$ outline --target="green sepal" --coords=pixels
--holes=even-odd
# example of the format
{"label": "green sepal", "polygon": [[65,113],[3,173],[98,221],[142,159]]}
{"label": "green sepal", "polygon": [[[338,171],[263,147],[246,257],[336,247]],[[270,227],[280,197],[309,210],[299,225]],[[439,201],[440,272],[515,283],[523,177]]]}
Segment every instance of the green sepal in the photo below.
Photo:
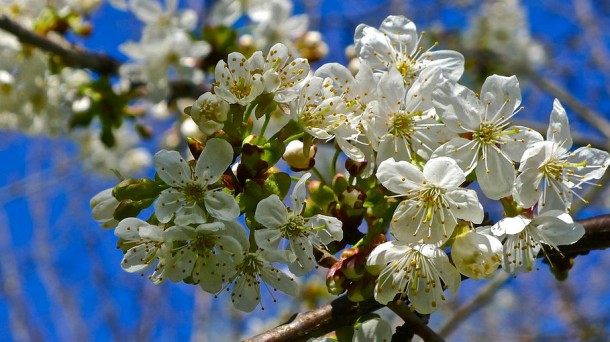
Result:
{"label": "green sepal", "polygon": [[333,189],[329,186],[324,184],[319,181],[311,181],[308,187],[309,192],[309,196],[318,207],[326,209],[332,203],[337,201],[337,198]]}
{"label": "green sepal", "polygon": [[144,209],[148,208],[154,202],[155,198],[150,198],[152,199],[147,199],[136,201],[131,200],[127,199],[120,202],[118,206],[114,211],[113,216],[115,220],[120,221],[126,218],[131,217],[136,217]]}
{"label": "green sepal", "polygon": [[256,100],[255,117],[259,119],[266,115],[271,115],[276,110],[277,106],[276,102],[274,100],[274,94],[270,93],[268,94],[262,94],[258,96]]}
{"label": "green sepal", "polygon": [[137,201],[145,199],[153,199],[158,197],[163,188],[159,186],[159,184],[148,178],[137,179],[131,178],[123,179],[117,186],[115,186],[112,193],[115,198],[120,201],[127,199]]}

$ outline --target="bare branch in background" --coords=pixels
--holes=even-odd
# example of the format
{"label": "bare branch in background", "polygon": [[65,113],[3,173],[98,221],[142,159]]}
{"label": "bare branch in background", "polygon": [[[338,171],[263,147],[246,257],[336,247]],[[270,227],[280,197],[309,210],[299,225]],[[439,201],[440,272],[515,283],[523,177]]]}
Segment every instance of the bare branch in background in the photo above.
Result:
{"label": "bare branch in background", "polygon": [[529,79],[541,89],[560,100],[564,104],[571,108],[575,113],[586,121],[605,136],[605,137],[610,139],[610,123],[602,115],[588,107],[564,89],[543,75],[533,70],[528,70]]}
{"label": "bare branch in background", "polygon": [[0,15],[0,29],[8,32],[14,35],[20,42],[34,46],[58,56],[67,64],[77,67],[81,67],[96,71],[102,74],[114,74],[118,73],[120,63],[111,57],[104,54],[96,53],[83,50],[64,47],[56,43],[41,35],[35,33],[23,27],[19,24],[9,18],[5,15]]}
{"label": "bare branch in background", "polygon": [[8,304],[8,313],[10,325],[5,328],[10,337],[15,341],[44,341],[43,335],[36,324],[32,324],[29,308],[31,308],[28,298],[23,292],[22,276],[20,272],[19,263],[15,255],[15,251],[11,244],[12,240],[11,231],[8,225],[9,221],[4,208],[4,204],[0,203],[0,238],[0,249],[3,251],[0,254],[0,293],[6,300]]}
{"label": "bare branch in background", "polygon": [[484,287],[468,302],[452,312],[451,316],[444,321],[438,330],[439,335],[445,338],[449,337],[461,323],[467,319],[474,313],[491,301],[499,289],[505,284],[507,280],[511,278],[510,274],[505,272],[501,272],[490,282]]}

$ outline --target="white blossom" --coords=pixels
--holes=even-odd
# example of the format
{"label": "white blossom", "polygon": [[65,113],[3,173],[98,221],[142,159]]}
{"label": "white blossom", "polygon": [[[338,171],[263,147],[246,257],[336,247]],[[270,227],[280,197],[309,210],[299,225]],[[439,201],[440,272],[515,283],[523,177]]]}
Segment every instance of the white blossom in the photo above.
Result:
{"label": "white blossom", "polygon": [[217,63],[215,70],[215,78],[216,82],[214,88],[215,94],[224,100],[231,104],[237,103],[245,107],[257,98],[265,89],[261,73],[252,73],[257,65],[252,62],[257,58],[261,58],[255,53],[250,59],[246,59],[240,52],[233,52],[228,55],[227,62],[222,60]]}
{"label": "white blossom", "polygon": [[440,157],[428,161],[424,167],[423,172],[408,162],[389,159],[381,163],[377,172],[377,177],[384,187],[398,195],[407,197],[398,205],[391,222],[392,234],[398,239],[404,242],[441,244],[451,236],[459,218],[476,223],[481,223],[483,219],[483,209],[474,190],[466,189],[459,187],[465,180],[465,175],[454,160],[447,157]]}
{"label": "white blossom", "polygon": [[109,188],[102,191],[95,195],[90,201],[90,206],[92,209],[92,215],[95,220],[101,223],[103,228],[114,228],[118,223],[118,221],[114,219],[114,211],[116,210],[120,203],[112,194],[113,188]]}
{"label": "white blossom", "polygon": [[375,298],[379,303],[386,304],[395,299],[396,295],[400,294],[401,299],[407,297],[415,310],[422,314],[428,314],[436,310],[441,302],[445,300],[443,292],[444,287],[448,288],[452,293],[456,292],[460,284],[461,279],[459,273],[451,263],[443,250],[430,244],[411,244],[399,241],[391,241],[382,244],[375,248],[367,259],[367,269],[374,274],[379,274],[376,283],[374,293]]}
{"label": "white blossom", "polygon": [[255,236],[256,242],[260,249],[277,250],[282,240],[287,240],[288,244],[287,249],[295,257],[295,261],[289,264],[289,270],[297,276],[304,275],[317,265],[313,252],[313,246],[319,246],[326,245],[333,241],[338,241],[343,238],[342,223],[336,218],[318,214],[308,218],[302,217],[305,207],[306,181],[312,175],[306,172],[294,187],[291,197],[293,208],[289,211],[277,195],[271,195],[258,203],[255,213],[255,220],[266,228],[255,230]]}
{"label": "white blossom", "polygon": [[217,96],[209,92],[206,92],[200,96],[190,108],[189,113],[194,122],[197,124],[202,132],[207,135],[211,135],[223,128],[229,111],[229,104]]}
{"label": "white blossom", "polygon": [[420,44],[422,36],[418,36],[415,24],[403,16],[388,16],[377,29],[361,23],[356,29],[354,38],[356,50],[360,59],[369,63],[373,69],[382,70],[397,69],[407,83],[425,69],[432,67],[439,67],[445,77],[456,82],[461,76],[464,70],[464,57],[458,52],[449,50],[431,51],[436,44],[424,51]]}
{"label": "white blossom", "polygon": [[434,152],[434,156],[446,156],[454,158],[461,168],[468,173],[475,171],[478,183],[486,196],[492,199],[499,199],[511,194],[516,177],[514,163],[520,161],[524,151],[532,144],[542,140],[542,136],[530,128],[512,125],[511,118],[520,110],[521,94],[516,76],[506,77],[494,75],[487,78],[482,87],[480,97],[468,88],[446,81],[433,91],[434,104],[438,114],[450,130],[463,136],[454,138],[440,147]]}
{"label": "white blossom", "polygon": [[504,240],[503,245],[503,260],[502,267],[507,273],[527,272],[532,271],[536,266],[536,260],[543,244],[557,250],[557,245],[570,245],[579,240],[585,233],[584,227],[578,223],[574,222],[569,214],[558,210],[549,210],[532,219],[522,215],[504,218],[491,227],[491,232]]}
{"label": "white blossom", "polygon": [[242,258],[248,247],[247,236],[245,231],[241,225],[235,221],[221,222],[217,221],[198,225],[194,227],[188,226],[173,226],[164,231],[164,240],[172,241],[173,247],[171,261],[168,266],[168,276],[171,281],[178,282],[189,277],[204,290],[210,293],[219,293],[234,274],[236,265]]}
{"label": "white blossom", "polygon": [[[569,210],[574,193],[573,188],[580,189],[582,184],[594,184],[601,187],[600,184],[591,183],[592,180],[601,178],[607,169],[610,157],[608,152],[586,146],[571,152],[572,142],[567,115],[559,101],[555,99],[548,129],[546,140],[534,144],[524,152],[519,169],[520,174],[516,181],[516,191],[521,204],[528,209],[538,203],[538,212],[550,210]],[[588,202],[576,194],[580,198],[586,203]]]}
{"label": "white blossom", "polygon": [[379,98],[372,130],[375,138],[373,146],[378,151],[377,160],[378,164],[389,158],[400,160],[413,161],[418,157],[428,160],[435,149],[455,135],[447,135],[447,130],[444,124],[438,122],[432,101],[432,91],[442,79],[440,69],[434,68],[421,73],[408,89],[404,84],[401,76],[396,70],[392,69],[381,78],[378,85],[377,94],[383,94]]}
{"label": "white blossom", "polygon": [[480,279],[490,277],[498,268],[502,261],[502,243],[494,236],[474,231],[467,231],[466,233],[457,235],[451,247],[451,257],[454,264],[460,273],[472,279]]}
{"label": "white blossom", "polygon": [[231,163],[233,159],[233,149],[229,143],[220,139],[209,139],[193,170],[178,152],[162,150],[154,156],[154,165],[158,175],[170,188],[163,190],[154,205],[156,215],[159,221],[165,223],[169,222],[175,214],[175,224],[206,223],[209,216],[219,220],[228,221],[235,219],[240,212],[234,197],[218,188],[210,188],[221,176]]}
{"label": "white blossom", "polygon": [[172,246],[171,242],[166,242],[163,237],[163,227],[151,224],[136,218],[127,218],[120,221],[115,231],[115,235],[123,240],[123,242],[131,247],[127,250],[121,263],[121,267],[126,271],[132,273],[139,273],[143,274],[155,265],[153,274],[149,275],[149,279],[155,284],[159,284],[163,282],[167,279],[167,266]]}
{"label": "white blossom", "polygon": [[261,297],[260,290],[261,284],[267,288],[270,286],[274,289],[279,290],[289,295],[294,296],[298,295],[298,286],[294,279],[272,265],[271,263],[277,262],[282,263],[290,263],[292,259],[287,251],[269,250],[260,250],[245,254],[242,260],[236,267],[233,289],[231,295],[231,300],[236,308],[243,311],[250,312],[260,303]]}

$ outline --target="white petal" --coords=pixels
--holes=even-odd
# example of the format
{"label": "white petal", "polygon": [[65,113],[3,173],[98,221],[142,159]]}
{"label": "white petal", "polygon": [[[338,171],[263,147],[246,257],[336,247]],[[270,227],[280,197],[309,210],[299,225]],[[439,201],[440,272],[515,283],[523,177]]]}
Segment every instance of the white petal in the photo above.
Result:
{"label": "white petal", "polygon": [[304,173],[295,185],[290,197],[291,197],[294,212],[297,214],[301,214],[303,206],[307,196],[307,185],[306,181],[311,177],[311,173]]}
{"label": "white petal", "polygon": [[116,236],[124,240],[131,241],[136,241],[140,240],[139,232],[140,228],[149,226],[150,224],[144,221],[137,218],[126,218],[119,222],[114,232],[115,236]]}
{"label": "white petal", "polygon": [[486,156],[487,156],[486,160],[481,160],[477,166],[476,169],[477,180],[485,196],[491,199],[496,200],[511,194],[512,192],[516,177],[515,173],[515,169],[511,161],[501,153],[499,149],[491,147],[483,147],[487,149]]}
{"label": "white petal", "polygon": [[259,229],[254,232],[255,240],[259,248],[270,250],[274,250],[278,248],[280,240],[283,238],[279,229]]}
{"label": "white petal", "polygon": [[455,189],[457,190],[447,191],[445,195],[449,203],[451,212],[457,217],[478,224],[482,222],[484,214],[484,211],[482,206],[475,191],[468,189]]}
{"label": "white petal", "polygon": [[477,165],[479,150],[477,142],[473,140],[469,140],[461,137],[457,137],[442,145],[434,151],[431,158],[441,157],[441,156],[453,158],[463,171],[467,174],[473,171],[475,166]]}
{"label": "white petal", "polygon": [[486,121],[495,122],[499,120],[508,120],[511,116],[512,118],[514,110],[521,104],[521,93],[518,80],[515,76],[506,77],[497,75],[492,75],[487,78],[484,83],[481,90],[481,98],[482,102],[487,104],[487,113],[485,119]]}
{"label": "white petal", "polygon": [[163,190],[157,200],[154,204],[155,212],[157,218],[160,222],[165,223],[169,222],[174,214],[183,204],[184,199],[184,194],[172,188],[168,188],[170,189]]}
{"label": "white petal", "polygon": [[306,225],[310,227],[317,227],[324,226],[324,229],[318,229],[311,232],[311,234],[314,234],[321,244],[327,245],[333,241],[339,241],[343,239],[342,222],[338,219],[334,217],[322,215],[319,214],[312,217],[307,221]]}
{"label": "white petal", "polygon": [[433,92],[433,102],[437,113],[450,130],[457,133],[471,132],[478,129],[482,120],[481,116],[485,109],[482,103],[473,91],[461,85],[453,83],[449,81],[445,81],[438,86]]}
{"label": "white petal", "polygon": [[573,143],[572,141],[567,114],[565,110],[562,106],[558,99],[555,99],[553,105],[553,109],[551,113],[549,125],[547,132],[547,140],[552,141],[558,144],[563,146],[566,151],[570,149]]}
{"label": "white petal", "polygon": [[306,274],[310,271],[317,265],[316,260],[313,254],[313,248],[311,242],[306,238],[302,237],[298,237],[290,241],[290,250],[296,255],[296,259],[293,263],[289,264],[289,269],[294,275],[298,276],[302,276]]}
{"label": "white petal", "polygon": [[374,342],[388,342],[392,340],[392,328],[389,323],[384,320],[380,318],[373,318],[355,326],[354,333],[353,342],[363,342],[367,341]]}
{"label": "white petal", "polygon": [[215,138],[209,140],[206,145],[196,164],[195,173],[198,178],[198,181],[205,185],[216,182],[232,162],[233,158],[233,148],[227,141]]}
{"label": "white petal", "polygon": [[288,211],[284,204],[277,195],[271,195],[264,199],[257,204],[255,215],[255,220],[267,228],[277,229],[288,223]]}
{"label": "white petal", "polygon": [[572,168],[573,173],[581,177],[581,182],[585,182],[594,179],[600,179],[606,171],[610,160],[610,155],[605,151],[588,147],[581,147],[571,153],[567,159],[568,162],[576,164],[586,162],[586,166],[582,167]]}
{"label": "white petal", "polygon": [[466,179],[466,176],[455,160],[448,157],[439,157],[430,160],[426,163],[423,170],[423,174],[427,181],[436,186],[447,189],[451,189],[459,187]]}
{"label": "white petal", "polygon": [[382,162],[379,166],[376,175],[379,181],[389,190],[398,194],[407,194],[412,190],[420,188],[425,179],[423,173],[413,165],[405,161],[397,162],[392,158]]}
{"label": "white petal", "polygon": [[184,225],[205,223],[207,220],[207,216],[204,210],[196,203],[188,203],[183,206],[179,208],[176,212],[174,223],[178,225]]}
{"label": "white petal", "polygon": [[447,50],[441,50],[437,51],[432,51],[427,53],[426,58],[426,70],[436,67],[441,68],[443,76],[453,82],[457,82],[461,77],[464,71],[465,60],[463,55],[457,51]]}
{"label": "white petal", "polygon": [[205,207],[208,213],[215,218],[225,221],[229,221],[234,219],[238,217],[240,213],[240,210],[234,197],[233,196],[222,191],[207,191],[204,198]]}
{"label": "white petal", "polygon": [[261,277],[265,282],[273,287],[273,288],[295,297],[298,295],[299,291],[298,284],[290,277],[283,272],[273,267],[266,267],[260,270]]}
{"label": "white petal", "polygon": [[146,244],[141,244],[128,250],[125,254],[121,264],[122,269],[128,272],[133,273],[146,271],[148,269],[153,265],[156,260],[153,256],[156,251],[156,248],[152,248]]}
{"label": "white petal", "polygon": [[539,172],[537,168],[532,168],[524,170],[517,178],[515,185],[515,189],[518,195],[518,199],[521,205],[525,208],[529,208],[534,206],[538,201],[543,191],[540,185],[543,175]]}
{"label": "white petal", "polygon": [[511,235],[515,235],[520,233],[532,220],[526,218],[522,216],[517,216],[515,217],[508,217],[501,220],[492,226],[491,231],[495,236]]}
{"label": "white petal", "polygon": [[521,161],[524,151],[533,144],[544,140],[543,139],[542,135],[536,131],[530,128],[521,126],[512,126],[504,130],[510,132],[515,132],[517,133],[512,133],[503,137],[502,141],[506,143],[501,146],[502,151],[513,161],[517,162]]}
{"label": "white petal", "polygon": [[532,224],[536,225],[540,235],[544,237],[545,240],[557,246],[562,245],[570,245],[580,240],[585,233],[585,229],[581,224],[572,222],[567,222],[559,218],[567,215],[569,218],[569,214],[561,211],[549,211],[533,220]]}
{"label": "white petal", "polygon": [[260,301],[260,285],[257,280],[253,277],[248,274],[247,275],[243,275],[237,280],[235,284],[231,295],[231,299],[235,307],[241,311],[250,312],[256,308]]}
{"label": "white petal", "polygon": [[380,26],[379,30],[384,33],[393,41],[398,41],[405,45],[411,49],[410,55],[415,51],[418,39],[415,22],[414,23],[404,16],[400,15],[390,15],[384,19]]}
{"label": "white petal", "polygon": [[160,178],[167,184],[173,187],[182,187],[191,181],[191,171],[188,164],[177,151],[173,151],[161,150],[154,155],[154,166]]}

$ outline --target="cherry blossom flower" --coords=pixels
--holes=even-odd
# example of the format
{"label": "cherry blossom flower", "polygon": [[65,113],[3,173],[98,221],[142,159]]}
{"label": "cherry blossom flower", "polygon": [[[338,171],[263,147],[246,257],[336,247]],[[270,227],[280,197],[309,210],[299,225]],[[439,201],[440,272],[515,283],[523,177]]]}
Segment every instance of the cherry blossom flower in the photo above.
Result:
{"label": "cherry blossom flower", "polygon": [[198,98],[188,112],[193,120],[199,127],[202,132],[207,135],[211,135],[223,128],[229,111],[229,104],[217,96],[207,91]]}
{"label": "cherry blossom flower", "polygon": [[294,187],[291,197],[293,209],[289,210],[277,195],[271,195],[258,203],[255,213],[255,220],[266,228],[255,231],[255,238],[258,246],[263,249],[270,250],[278,249],[281,240],[288,240],[287,250],[295,257],[295,261],[289,264],[289,270],[298,276],[308,273],[317,264],[313,252],[313,246],[318,246],[326,245],[333,241],[338,241],[343,238],[342,223],[336,218],[318,214],[308,218],[302,216],[305,208],[306,186],[306,180],[312,175],[306,172]]}
{"label": "cherry blossom flower", "polygon": [[372,134],[375,138],[372,145],[378,151],[377,163],[392,157],[398,160],[414,161],[418,156],[426,160],[430,158],[432,151],[455,135],[447,135],[447,130],[444,124],[438,122],[432,101],[432,91],[442,79],[440,69],[434,68],[420,74],[408,89],[404,84],[401,76],[396,70],[392,69],[381,78],[378,85],[377,94],[384,94],[379,97],[377,111],[375,115]]}
{"label": "cherry blossom flower", "polygon": [[448,257],[442,249],[430,244],[411,244],[400,241],[391,241],[382,244],[374,249],[367,260],[367,268],[372,274],[380,274],[376,281],[374,293],[375,298],[379,303],[386,304],[395,299],[396,295],[400,294],[401,299],[407,297],[415,310],[422,314],[428,314],[436,310],[441,302],[445,300],[442,288],[446,287],[453,293],[457,292],[461,279],[460,274],[450,262]]}
{"label": "cherry blossom flower", "polygon": [[487,78],[482,88],[480,97],[466,87],[448,82],[441,84],[433,93],[434,104],[438,114],[449,129],[464,136],[454,138],[440,147],[434,152],[434,156],[446,156],[454,158],[463,170],[469,173],[475,171],[479,185],[486,196],[492,199],[499,199],[511,194],[516,177],[514,163],[520,161],[524,151],[532,144],[542,140],[542,136],[530,128],[519,126],[512,126],[511,118],[520,111],[521,95],[518,82],[515,76],[507,77],[494,75]]}
{"label": "cherry blossom flower", "polygon": [[233,289],[231,295],[231,300],[237,309],[248,312],[252,311],[260,303],[261,297],[260,292],[261,282],[269,290],[268,285],[289,295],[294,296],[298,295],[298,286],[294,279],[270,264],[275,262],[284,264],[292,262],[293,260],[287,251],[269,250],[259,250],[245,254],[241,262],[236,266]]}
{"label": "cherry blossom flower", "polygon": [[170,253],[172,246],[171,242],[166,242],[163,237],[163,227],[151,224],[136,218],[127,218],[120,221],[114,232],[116,236],[122,239],[124,244],[131,246],[125,253],[121,266],[125,271],[132,273],[140,273],[142,274],[156,264],[153,274],[149,275],[149,279],[155,284],[159,284],[163,282],[167,279],[167,262],[171,255]]}
{"label": "cherry blossom flower", "polygon": [[257,58],[261,58],[256,55],[247,60],[240,52],[234,52],[229,54],[226,63],[223,59],[217,63],[215,70],[215,78],[216,82],[214,88],[215,94],[226,101],[230,104],[238,103],[244,107],[256,99],[265,89],[261,73],[252,73],[256,66],[252,62]]}
{"label": "cherry blossom flower", "polygon": [[238,222],[234,221],[223,222],[217,221],[195,226],[174,226],[164,230],[164,240],[172,242],[173,246],[171,260],[168,266],[168,276],[171,281],[178,282],[189,277],[204,290],[210,293],[218,293],[234,274],[236,265],[243,257],[248,245],[246,232]]}
{"label": "cherry blossom flower", "polygon": [[476,223],[481,223],[483,219],[483,209],[474,190],[466,189],[459,187],[465,180],[465,175],[454,160],[447,157],[440,157],[428,161],[424,167],[423,172],[408,162],[389,159],[381,163],[377,172],[377,177],[384,187],[396,194],[407,197],[398,206],[395,212],[391,223],[392,233],[395,237],[403,242],[441,244],[451,236],[459,218]]}
{"label": "cherry blossom flower", "polygon": [[503,247],[503,258],[502,267],[507,273],[527,272],[532,271],[536,265],[536,260],[543,244],[555,249],[560,245],[570,245],[579,240],[585,233],[584,227],[580,224],[573,221],[570,215],[560,210],[549,210],[532,219],[522,215],[504,218],[491,227],[492,233],[504,240]]}
{"label": "cherry blossom flower", "polygon": [[426,68],[439,67],[445,77],[456,82],[461,76],[464,70],[464,57],[458,52],[449,50],[431,51],[436,44],[429,49],[424,51],[420,44],[423,35],[418,36],[415,24],[403,16],[388,16],[377,29],[361,23],[357,28],[354,36],[355,48],[361,60],[368,62],[373,69],[384,70],[397,69],[408,83]]}
{"label": "cherry blossom flower", "polygon": [[162,191],[154,206],[158,220],[163,223],[169,222],[175,214],[175,224],[206,223],[208,216],[225,221],[233,220],[239,215],[240,211],[234,197],[218,188],[211,188],[229,166],[233,159],[233,149],[229,143],[220,139],[209,139],[193,170],[178,152],[162,150],[154,156],[154,165],[158,175],[170,188]]}
{"label": "cherry blossom flower", "polygon": [[502,261],[502,244],[495,236],[470,230],[462,234],[457,235],[451,247],[451,257],[454,264],[460,273],[472,279],[480,279],[490,277],[498,268]]}
{"label": "cherry blossom flower", "polygon": [[120,203],[112,194],[113,188],[109,188],[102,191],[95,195],[90,201],[90,206],[92,209],[92,215],[95,220],[101,223],[103,228],[114,228],[118,223],[118,221],[114,219],[114,211],[116,210]]}
{"label": "cherry blossom flower", "polygon": [[[601,187],[600,184],[591,183],[592,180],[601,178],[607,169],[610,158],[608,152],[586,146],[578,148],[573,152],[569,152],[572,142],[567,115],[559,101],[555,99],[547,133],[547,140],[535,143],[523,153],[519,170],[520,174],[517,179],[515,187],[521,204],[527,208],[532,207],[538,202],[538,212],[557,209],[562,211],[569,210],[574,193],[573,188],[580,189],[582,184],[594,184]],[[580,198],[586,203],[588,202],[576,194]]]}

